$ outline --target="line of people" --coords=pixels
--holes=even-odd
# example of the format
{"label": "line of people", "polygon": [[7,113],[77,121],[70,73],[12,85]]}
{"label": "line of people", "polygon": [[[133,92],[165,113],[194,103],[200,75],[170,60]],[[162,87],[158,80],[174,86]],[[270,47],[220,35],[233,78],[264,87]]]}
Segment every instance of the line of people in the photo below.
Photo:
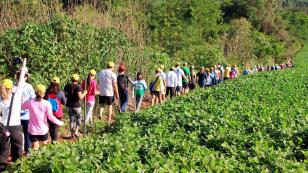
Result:
{"label": "line of people", "polygon": [[[197,74],[193,65],[189,67],[187,63],[181,64],[177,63],[166,72],[164,72],[164,65],[161,65],[155,69],[155,75],[152,82],[148,86],[143,77],[142,73],[138,72],[134,81],[126,74],[126,69],[123,63],[119,65],[117,76],[115,72],[115,64],[108,61],[106,69],[102,70],[97,74],[95,70],[90,70],[86,79],[81,81],[78,74],[73,74],[70,81],[62,91],[59,77],[53,77],[48,87],[40,84],[33,88],[30,84],[26,82],[30,76],[27,72],[25,65],[16,74],[16,80],[15,85],[12,80],[6,79],[1,82],[0,89],[0,111],[2,115],[0,130],[1,135],[0,142],[0,171],[6,167],[9,154],[11,151],[12,161],[15,161],[25,154],[29,156],[30,147],[38,151],[41,141],[44,146],[48,143],[48,132],[50,135],[51,143],[57,143],[59,130],[60,126],[63,126],[64,105],[66,106],[69,117],[70,137],[71,139],[79,137],[79,132],[82,121],[82,100],[85,104],[85,124],[93,123],[93,112],[96,100],[96,95],[98,95],[99,109],[99,118],[104,120],[104,110],[107,109],[107,117],[106,119],[109,123],[114,121],[113,107],[115,100],[119,100],[119,112],[125,112],[129,103],[129,85],[133,86],[133,91],[135,98],[135,112],[140,111],[143,99],[148,89],[150,90],[152,106],[163,102],[169,97],[170,99],[183,94],[187,94],[190,90],[194,90],[197,86],[204,88],[215,85],[227,80],[239,77],[239,71],[237,67],[228,65],[224,68],[221,63],[209,68],[201,67]],[[277,70],[293,66],[291,61],[286,64],[276,65],[270,67],[258,66],[251,68],[253,69],[245,68],[242,74],[247,75],[261,71],[270,70]]]}

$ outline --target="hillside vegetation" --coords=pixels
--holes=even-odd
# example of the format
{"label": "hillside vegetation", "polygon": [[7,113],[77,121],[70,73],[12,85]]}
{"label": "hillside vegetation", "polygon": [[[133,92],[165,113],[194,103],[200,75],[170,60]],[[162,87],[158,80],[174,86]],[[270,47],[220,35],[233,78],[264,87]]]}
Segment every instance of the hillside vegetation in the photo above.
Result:
{"label": "hillside vegetation", "polygon": [[233,81],[226,82],[219,86],[205,90],[197,90],[187,96],[181,97],[149,109],[141,113],[129,113],[117,117],[117,122],[115,126],[103,128],[103,124],[96,124],[95,131],[91,137],[82,139],[76,143],[69,143],[58,145],[51,145],[41,150],[29,158],[25,158],[13,165],[9,171],[24,172],[30,171],[35,172],[178,172],[218,172],[222,171],[241,172],[305,172],[308,168],[308,153],[307,149],[308,137],[308,117],[307,106],[308,98],[307,87],[308,45],[296,56],[296,69],[289,69],[281,71],[267,72],[240,78]]}
{"label": "hillside vegetation", "polygon": [[[134,74],[138,71],[144,72],[147,78],[151,76],[154,66],[161,63],[167,66],[176,61],[184,61],[201,66],[211,66],[219,62],[226,64],[237,64],[241,66],[252,66],[258,64],[269,64],[280,63],[292,58],[301,47],[303,40],[307,39],[308,17],[296,7],[301,6],[306,7],[305,1],[297,2],[290,1],[252,0],[247,1],[241,0],[191,0],[187,1],[181,0],[166,1],[162,0],[120,0],[104,1],[90,0],[78,1],[74,0],[50,1],[33,0],[29,1],[0,1],[0,7],[1,11],[0,16],[1,20],[0,31],[0,72],[2,79],[16,69],[14,62],[16,56],[27,56],[31,59],[30,64],[31,69],[34,74],[32,78],[34,84],[41,80],[44,84],[52,75],[57,75],[66,80],[71,73],[79,72],[83,77],[90,67],[99,70],[104,67],[105,60],[114,60],[118,63],[122,61],[133,65],[128,67],[130,73]],[[65,68],[65,72],[60,70]]]}

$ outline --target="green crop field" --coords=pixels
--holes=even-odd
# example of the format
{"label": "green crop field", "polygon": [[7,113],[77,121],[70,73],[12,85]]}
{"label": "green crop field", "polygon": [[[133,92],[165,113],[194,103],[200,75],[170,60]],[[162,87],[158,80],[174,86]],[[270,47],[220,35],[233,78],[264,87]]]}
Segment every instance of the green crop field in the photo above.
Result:
{"label": "green crop field", "polygon": [[102,123],[97,123],[94,134],[75,143],[68,143],[47,146],[29,158],[24,158],[13,165],[9,171],[16,172],[158,172],[304,172],[308,170],[308,153],[307,149],[308,139],[308,114],[307,110],[308,96],[308,72],[307,67],[308,47],[306,46],[296,57],[296,68],[272,72],[267,72],[242,78],[225,83],[220,86],[204,90],[198,90],[184,97],[180,97],[156,107],[151,108],[141,113],[130,113],[118,116],[117,124],[112,127],[105,127]]}

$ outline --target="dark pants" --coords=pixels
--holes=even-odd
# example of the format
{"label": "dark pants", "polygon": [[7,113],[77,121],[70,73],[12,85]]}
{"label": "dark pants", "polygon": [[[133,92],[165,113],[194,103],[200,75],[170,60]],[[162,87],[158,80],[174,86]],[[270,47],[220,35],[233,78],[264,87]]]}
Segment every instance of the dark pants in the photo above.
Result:
{"label": "dark pants", "polygon": [[[10,136],[8,137],[3,134],[1,134],[0,143],[0,164],[2,165],[7,163],[8,155],[9,157],[9,153],[11,150],[11,154],[12,160],[13,162],[22,157],[23,151],[23,138],[22,127],[20,126],[12,126],[7,128],[10,133]],[[11,143],[11,148],[10,146]]]}
{"label": "dark pants", "polygon": [[173,98],[175,95],[175,87],[167,87],[166,90],[166,96],[169,96],[170,93],[170,98]]}
{"label": "dark pants", "polygon": [[121,91],[119,92],[120,102],[121,110],[119,111],[124,112],[126,111],[126,108],[128,104],[129,100],[128,91]]}
{"label": "dark pants", "polygon": [[29,147],[30,149],[32,144],[31,142],[28,131],[28,128],[29,120],[21,120],[21,123],[24,136],[24,150],[25,152],[29,152]]}
{"label": "dark pants", "polygon": [[[57,125],[48,120],[49,127],[49,131],[51,138],[52,142],[56,142],[58,137],[58,133],[60,126]],[[55,117],[60,120],[63,118],[61,118]]]}

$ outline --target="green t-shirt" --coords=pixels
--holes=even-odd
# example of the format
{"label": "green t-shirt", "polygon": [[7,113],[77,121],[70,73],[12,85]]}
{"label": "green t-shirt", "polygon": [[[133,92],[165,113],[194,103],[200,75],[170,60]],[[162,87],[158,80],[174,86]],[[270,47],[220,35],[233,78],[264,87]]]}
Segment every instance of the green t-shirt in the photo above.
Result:
{"label": "green t-shirt", "polygon": [[[186,77],[190,76],[190,69],[188,67],[184,67],[183,70]],[[183,80],[184,85],[185,84],[188,83],[188,80]]]}

